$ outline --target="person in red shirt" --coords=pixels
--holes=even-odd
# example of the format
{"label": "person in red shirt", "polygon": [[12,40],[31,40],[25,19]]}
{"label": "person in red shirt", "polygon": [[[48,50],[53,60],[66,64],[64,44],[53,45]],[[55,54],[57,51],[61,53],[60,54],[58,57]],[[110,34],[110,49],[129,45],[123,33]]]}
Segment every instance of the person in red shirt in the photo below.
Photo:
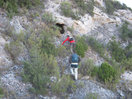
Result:
{"label": "person in red shirt", "polygon": [[67,37],[63,42],[62,45],[67,41],[71,43],[69,44],[75,43],[75,39],[74,41],[73,38],[71,38],[68,34]]}
{"label": "person in red shirt", "polygon": [[68,41],[69,42],[71,47],[71,50],[73,53],[72,48],[75,48],[75,40],[73,40],[73,38],[68,35],[67,34],[67,38],[62,42],[62,45],[66,42]]}

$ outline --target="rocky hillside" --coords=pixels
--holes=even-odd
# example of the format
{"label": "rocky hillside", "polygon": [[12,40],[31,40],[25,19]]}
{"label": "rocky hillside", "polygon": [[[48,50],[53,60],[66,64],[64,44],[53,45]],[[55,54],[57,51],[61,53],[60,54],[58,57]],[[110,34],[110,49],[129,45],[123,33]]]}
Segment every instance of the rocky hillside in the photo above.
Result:
{"label": "rocky hillside", "polygon": [[[13,1],[7,0],[8,1],[2,0],[0,3],[0,71],[0,98],[3,99],[71,99],[131,99],[132,95],[132,10],[125,5],[122,5],[118,2],[110,0],[37,0],[32,1],[28,0],[25,0],[18,2],[14,0]],[[77,54],[81,57],[81,61],[79,65],[79,80],[75,81],[71,75],[70,71],[70,67],[69,58],[72,53],[68,42],[61,46],[61,43],[65,40],[68,34],[76,40],[76,46],[75,50]]]}

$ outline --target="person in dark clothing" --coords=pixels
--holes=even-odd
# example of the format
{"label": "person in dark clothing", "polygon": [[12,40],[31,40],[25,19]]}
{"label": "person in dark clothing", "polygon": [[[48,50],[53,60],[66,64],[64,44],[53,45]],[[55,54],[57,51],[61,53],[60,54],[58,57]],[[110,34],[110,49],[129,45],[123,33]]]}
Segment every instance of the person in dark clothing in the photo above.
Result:
{"label": "person in dark clothing", "polygon": [[78,65],[80,61],[80,57],[75,53],[73,53],[70,57],[69,62],[71,65],[71,69],[70,67],[71,73],[71,74],[75,76],[75,80],[79,79],[78,78]]}

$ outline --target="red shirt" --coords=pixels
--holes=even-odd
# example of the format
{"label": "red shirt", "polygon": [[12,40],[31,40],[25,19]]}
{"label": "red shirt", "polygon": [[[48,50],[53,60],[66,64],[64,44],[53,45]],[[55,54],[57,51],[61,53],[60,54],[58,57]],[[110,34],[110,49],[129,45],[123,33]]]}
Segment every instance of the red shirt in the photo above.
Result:
{"label": "red shirt", "polygon": [[63,41],[62,45],[67,41],[71,42],[69,43],[74,43],[75,41],[74,40],[70,41],[70,37],[68,37]]}

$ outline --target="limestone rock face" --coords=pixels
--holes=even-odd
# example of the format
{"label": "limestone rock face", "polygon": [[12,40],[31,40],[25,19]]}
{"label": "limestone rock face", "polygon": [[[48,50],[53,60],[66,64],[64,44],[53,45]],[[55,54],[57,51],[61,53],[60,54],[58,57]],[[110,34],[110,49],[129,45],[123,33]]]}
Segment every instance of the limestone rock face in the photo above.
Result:
{"label": "limestone rock face", "polygon": [[[127,97],[127,99],[130,99],[132,96],[131,92],[132,94],[132,71],[125,71],[121,76],[121,78],[119,84],[117,86],[118,90],[120,95],[122,96],[122,95]],[[122,93],[121,91],[122,89]]]}
{"label": "limestone rock face", "polygon": [[18,19],[17,18],[13,18],[10,22],[10,25],[14,27],[14,31],[12,32],[18,33],[18,34],[22,32],[24,29],[21,25]]}
{"label": "limestone rock face", "polygon": [[120,19],[116,17],[117,18],[110,18],[106,13],[102,12],[99,8],[95,7],[94,10],[94,15],[93,19],[96,24],[101,24],[101,25],[109,23],[115,23],[120,24],[121,22],[121,20]]}
{"label": "limestone rock face", "polygon": [[119,17],[123,20],[125,20],[132,24],[132,12],[129,10],[119,10],[113,14],[115,14],[115,15]]}
{"label": "limestone rock face", "polygon": [[94,0],[96,4],[97,2],[98,4],[99,5],[103,7],[105,7],[105,5],[103,1],[104,0]]}
{"label": "limestone rock face", "polygon": [[89,99],[88,96],[88,95],[93,94],[97,95],[97,99],[117,99],[117,96],[115,95],[116,94],[111,91],[107,89],[104,89],[103,86],[102,88],[100,84],[93,82],[89,80],[81,80],[83,81],[79,80],[78,83],[80,83],[84,85],[82,88],[78,88],[75,93],[68,95],[71,96],[67,98],[70,99]]}
{"label": "limestone rock face", "polygon": [[18,34],[23,33],[21,32],[25,32],[25,27],[23,26],[27,26],[30,25],[30,22],[28,21],[26,16],[19,16],[21,17],[17,16],[14,16],[10,22],[10,26],[13,27],[13,31],[11,32],[14,32]]}
{"label": "limestone rock face", "polygon": [[5,44],[9,43],[1,36],[0,37],[0,69],[6,69],[10,67],[10,65],[11,67],[13,63],[11,59],[6,52],[4,48],[5,48]]}

